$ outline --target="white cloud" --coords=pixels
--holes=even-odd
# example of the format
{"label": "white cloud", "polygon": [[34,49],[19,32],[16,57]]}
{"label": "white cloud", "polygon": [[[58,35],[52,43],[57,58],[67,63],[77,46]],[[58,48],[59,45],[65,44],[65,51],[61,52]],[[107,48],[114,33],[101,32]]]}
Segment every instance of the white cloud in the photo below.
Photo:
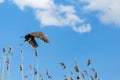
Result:
{"label": "white cloud", "polygon": [[3,3],[4,1],[5,0],[0,0],[0,3]]}
{"label": "white cloud", "polygon": [[91,30],[92,29],[90,24],[84,24],[80,27],[78,27],[74,26],[73,29],[74,30],[81,33],[90,32]]}
{"label": "white cloud", "polygon": [[59,17],[55,16],[57,15],[52,13],[54,12],[50,10],[51,11],[47,10],[42,11],[38,10],[37,12],[36,10],[36,18],[41,22],[42,26],[46,26],[55,25],[55,26],[60,25],[59,22],[60,24],[59,20]]}
{"label": "white cloud", "polygon": [[73,7],[71,6],[66,6],[60,5],[58,6],[54,9],[50,10],[42,10],[44,11],[38,10],[36,12],[36,18],[40,21],[43,26],[47,26],[51,25],[54,26],[63,27],[69,25],[73,26],[72,25],[77,23],[81,23],[84,21],[81,19],[76,15],[75,16],[75,11]]}
{"label": "white cloud", "polygon": [[38,8],[47,9],[54,7],[54,5],[53,0],[10,0],[12,1],[19,7],[21,7],[19,8],[23,10],[25,7],[29,7],[35,9],[40,9]]}
{"label": "white cloud", "polygon": [[[120,0],[86,0],[84,1],[88,3],[88,5],[85,5],[84,8],[85,11],[100,11],[96,14],[97,16],[103,23],[110,24],[112,23],[117,25],[120,26]],[[82,1],[83,3],[83,0]]]}
{"label": "white cloud", "polygon": [[[78,26],[81,26],[84,22],[85,20],[80,18],[80,17],[76,15],[76,11],[74,7],[75,6],[69,5],[65,5],[53,3],[55,2],[52,0],[12,0],[14,4],[15,3],[21,10],[24,10],[24,8],[28,7],[33,9],[35,11],[36,19],[40,21],[40,22],[43,27],[48,26],[53,26],[62,27],[71,26],[72,28],[77,24],[81,24]],[[75,31],[80,32],[78,31],[76,30],[80,28],[76,28]]]}

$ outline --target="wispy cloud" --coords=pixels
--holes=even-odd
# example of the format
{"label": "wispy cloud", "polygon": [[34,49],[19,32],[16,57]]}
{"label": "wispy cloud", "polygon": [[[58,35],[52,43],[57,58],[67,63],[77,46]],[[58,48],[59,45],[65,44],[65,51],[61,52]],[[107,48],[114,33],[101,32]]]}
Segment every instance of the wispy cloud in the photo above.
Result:
{"label": "wispy cloud", "polygon": [[13,2],[21,9],[23,10],[25,7],[29,7],[33,9],[48,9],[54,7],[54,5],[53,0],[10,0]]}
{"label": "wispy cloud", "polygon": [[4,1],[5,0],[0,0],[0,3],[3,3]]}
{"label": "wispy cloud", "polygon": [[92,29],[90,24],[84,24],[80,27],[75,27],[77,26],[73,27],[74,30],[81,33],[90,32],[91,30]]}
{"label": "wispy cloud", "polygon": [[[44,27],[49,26],[64,27],[71,26],[71,28],[75,31],[84,33],[82,32],[88,32],[87,30],[81,31],[80,28],[82,25],[82,28],[85,22],[85,19],[81,18],[76,14],[76,10],[74,6],[73,5],[69,5],[68,3],[68,5],[58,4],[53,1],[55,0],[11,0],[22,10],[24,10],[24,8],[28,7],[33,9],[35,11],[36,19],[40,21],[40,25]],[[80,27],[77,27],[78,26]]]}
{"label": "wispy cloud", "polygon": [[53,9],[47,10],[49,9],[41,10],[37,10],[36,13],[36,18],[40,21],[43,26],[47,26],[51,25],[60,27],[64,27],[68,25],[71,26],[69,25],[73,26],[71,25],[78,23],[82,23],[84,20],[78,17],[75,13],[74,7],[72,6],[66,6],[61,5],[57,6]]}
{"label": "wispy cloud", "polygon": [[112,23],[117,25],[120,26],[120,9],[119,11],[120,7],[119,4],[120,6],[120,0],[81,0],[81,2],[84,2],[89,3],[83,7],[85,11],[91,12],[89,11],[93,12],[94,11],[99,11],[96,15],[101,21],[102,22],[106,24],[111,24]]}
{"label": "wispy cloud", "polygon": [[[82,33],[89,32],[92,30],[92,26],[91,25],[87,19],[86,15],[84,13],[84,17],[80,15],[82,14],[83,11],[90,13],[94,12],[98,11],[97,12],[95,15],[102,23],[107,24],[114,24],[118,26],[120,26],[120,8],[119,3],[120,5],[120,0],[115,0],[117,1],[111,0],[74,0],[68,1],[70,0],[64,0],[69,2],[66,4],[59,3],[59,4],[54,2],[54,0],[9,0],[11,1],[16,5],[22,10],[23,10],[27,7],[33,9],[33,10],[35,14],[35,18],[40,22],[40,26],[45,27],[51,26],[60,27],[67,27],[67,26],[71,27],[74,31]],[[1,3],[5,0],[0,0],[0,4]],[[79,8],[80,10],[77,9]],[[82,12],[79,12],[80,11]],[[78,14],[79,13],[81,14]]]}

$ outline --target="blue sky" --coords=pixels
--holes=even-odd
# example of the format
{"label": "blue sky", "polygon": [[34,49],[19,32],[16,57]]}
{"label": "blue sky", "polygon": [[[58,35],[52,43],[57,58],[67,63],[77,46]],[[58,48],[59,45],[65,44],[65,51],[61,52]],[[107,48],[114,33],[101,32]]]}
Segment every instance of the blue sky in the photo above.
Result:
{"label": "blue sky", "polygon": [[[22,49],[24,53],[24,70],[25,74],[29,74],[28,67],[30,64],[35,66],[36,64],[36,59],[34,53],[34,48],[30,46],[27,42],[24,42],[24,39],[19,37],[26,35],[31,32],[37,31],[41,31],[46,34],[47,34],[47,38],[50,40],[50,44],[46,44],[43,42],[39,40],[37,40],[39,47],[37,48],[39,55],[39,73],[45,74],[45,71],[48,69],[53,77],[53,80],[63,80],[63,74],[66,72],[60,67],[59,62],[65,62],[68,67],[67,71],[72,70],[74,71],[74,60],[77,60],[78,65],[84,69],[88,69],[87,65],[87,61],[89,57],[93,63],[89,66],[95,68],[99,74],[99,76],[100,80],[119,80],[120,78],[119,76],[120,72],[120,65],[119,61],[120,51],[120,15],[119,6],[120,2],[119,0],[113,1],[115,0],[105,0],[107,1],[101,0],[70,0],[72,1],[64,0],[42,0],[44,1],[38,0],[0,0],[0,27],[1,25],[0,34],[0,44],[1,54],[2,52],[2,48],[6,48],[6,50],[8,50],[8,46],[12,44],[13,50],[13,55],[11,58],[11,72],[10,79],[12,80],[16,80],[16,79],[20,80],[21,77],[19,69],[19,66],[21,62],[20,53]],[[25,44],[21,47],[20,45],[21,43]],[[0,58],[0,60],[0,65],[2,62]]]}

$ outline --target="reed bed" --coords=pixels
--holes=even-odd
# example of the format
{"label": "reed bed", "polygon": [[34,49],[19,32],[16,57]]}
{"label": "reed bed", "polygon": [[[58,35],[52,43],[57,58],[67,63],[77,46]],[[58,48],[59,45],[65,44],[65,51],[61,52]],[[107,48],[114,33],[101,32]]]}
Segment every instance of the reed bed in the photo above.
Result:
{"label": "reed bed", "polygon": [[[74,64],[70,64],[75,66],[70,70],[68,70],[66,69],[70,67],[66,65],[68,64],[63,63],[65,62],[64,61],[58,62],[58,66],[61,66],[61,72],[63,69],[63,79],[61,80],[101,80],[99,79],[99,75],[98,73],[94,67],[92,67],[92,63],[90,58],[89,57],[87,61],[86,59],[87,64],[86,65],[87,69],[82,68],[81,70],[81,66],[76,62],[78,61],[74,61]],[[50,72],[48,68],[45,73],[44,75],[42,72],[39,72],[40,67],[39,66],[40,64],[38,62],[39,58],[39,54],[37,49],[34,49],[35,59],[36,57],[35,62],[36,65],[31,65],[33,64],[28,65],[29,69],[29,72],[32,72],[32,74],[23,74],[26,72],[24,72],[26,68],[25,69],[23,62],[24,64],[24,54],[22,49],[20,52],[20,56],[21,60],[19,65],[19,69],[21,77],[21,79],[16,79],[19,80],[46,80],[44,79],[49,80],[53,80],[53,77],[55,76],[50,75],[54,72]],[[2,50],[2,59],[1,57],[2,61],[1,76],[0,80],[12,80],[10,79],[11,73],[10,67],[11,68],[12,66],[16,66],[14,65],[11,66],[12,56],[13,54],[14,56],[13,52],[13,49],[11,45],[9,45],[8,50],[9,48],[8,52],[4,47]],[[8,74],[6,75],[5,76],[5,71],[8,71],[6,73]],[[46,77],[48,78],[43,78]]]}

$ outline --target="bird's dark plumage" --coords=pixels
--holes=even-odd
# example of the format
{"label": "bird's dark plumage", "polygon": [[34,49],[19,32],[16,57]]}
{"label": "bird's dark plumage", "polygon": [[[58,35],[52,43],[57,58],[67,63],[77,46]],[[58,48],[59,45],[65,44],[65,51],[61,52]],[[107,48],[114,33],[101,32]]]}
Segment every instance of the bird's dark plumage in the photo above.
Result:
{"label": "bird's dark plumage", "polygon": [[34,48],[38,47],[38,45],[36,41],[35,42],[35,37],[40,39],[44,41],[45,43],[49,43],[49,41],[46,37],[46,35],[41,32],[32,32],[34,33],[30,33],[24,36],[26,37],[24,37],[26,42],[27,40],[29,43],[30,44],[34,47],[36,47]]}

